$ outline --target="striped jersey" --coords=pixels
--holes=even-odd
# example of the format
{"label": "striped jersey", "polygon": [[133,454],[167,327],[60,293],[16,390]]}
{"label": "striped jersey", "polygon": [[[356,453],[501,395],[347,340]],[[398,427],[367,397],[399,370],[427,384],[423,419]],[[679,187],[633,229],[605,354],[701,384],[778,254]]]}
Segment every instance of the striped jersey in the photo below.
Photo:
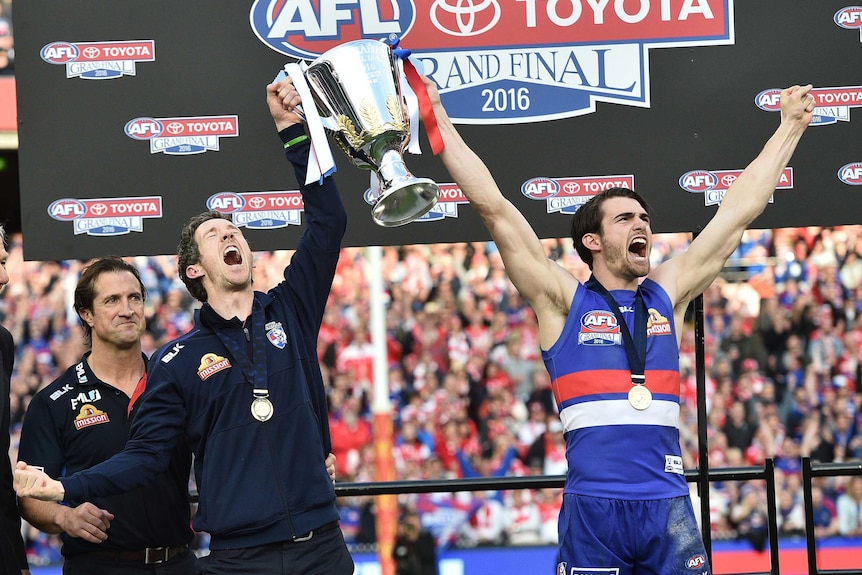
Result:
{"label": "striped jersey", "polygon": [[680,392],[679,352],[673,321],[673,309],[667,293],[654,281],[645,278],[640,288],[648,311],[647,327],[646,384],[652,395],[652,403],[642,411],[636,409],[628,402],[628,393],[632,386],[631,374],[621,329],[633,329],[635,291],[621,290],[610,291],[628,325],[621,326],[601,295],[580,284],[573,299],[569,315],[559,340],[548,350],[543,352],[543,360],[550,375],[566,438],[568,468],[565,492],[598,497],[645,500],[688,495],[688,488],[684,477],[678,429]]}

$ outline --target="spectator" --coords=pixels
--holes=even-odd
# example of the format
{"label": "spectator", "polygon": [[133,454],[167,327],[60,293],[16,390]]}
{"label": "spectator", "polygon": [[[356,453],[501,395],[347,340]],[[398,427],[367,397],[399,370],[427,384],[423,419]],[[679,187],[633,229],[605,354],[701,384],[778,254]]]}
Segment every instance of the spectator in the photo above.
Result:
{"label": "spectator", "polygon": [[821,541],[826,538],[833,536],[839,533],[839,526],[836,506],[832,499],[825,495],[823,489],[820,485],[812,484],[811,493],[811,498],[813,513],[813,522],[815,539]]}
{"label": "spectator", "polygon": [[396,575],[438,575],[436,543],[433,535],[422,526],[419,513],[413,510],[406,510],[399,520],[395,543],[392,552],[396,567]]}
{"label": "spectator", "polygon": [[839,496],[836,503],[838,520],[838,529],[840,534],[844,536],[853,537],[862,536],[862,476],[853,476],[847,487],[846,492]]}

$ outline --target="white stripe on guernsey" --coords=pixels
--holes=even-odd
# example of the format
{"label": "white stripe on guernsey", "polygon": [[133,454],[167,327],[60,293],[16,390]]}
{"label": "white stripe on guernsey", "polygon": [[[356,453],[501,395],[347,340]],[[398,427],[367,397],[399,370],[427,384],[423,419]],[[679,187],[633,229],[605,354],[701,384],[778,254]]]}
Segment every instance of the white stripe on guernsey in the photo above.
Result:
{"label": "white stripe on guernsey", "polygon": [[634,409],[627,400],[608,400],[592,401],[575,404],[566,408],[559,414],[565,431],[570,431],[590,427],[613,425],[654,425],[672,427],[677,427],[679,418],[679,404],[669,401],[654,400],[647,410],[639,411]]}

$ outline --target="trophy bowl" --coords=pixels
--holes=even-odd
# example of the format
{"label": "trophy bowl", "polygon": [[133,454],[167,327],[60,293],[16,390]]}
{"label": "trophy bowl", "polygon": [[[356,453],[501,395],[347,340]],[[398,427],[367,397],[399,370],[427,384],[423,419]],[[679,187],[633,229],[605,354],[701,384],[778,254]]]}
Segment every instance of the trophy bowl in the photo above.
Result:
{"label": "trophy bowl", "polygon": [[365,39],[347,42],[327,51],[310,63],[304,74],[323,124],[339,147],[356,167],[376,171],[380,189],[371,190],[372,216],[376,224],[387,227],[404,225],[424,215],[437,203],[440,189],[432,179],[413,177],[402,158],[410,138],[410,121],[400,89],[399,70],[395,63],[391,47],[383,42]]}

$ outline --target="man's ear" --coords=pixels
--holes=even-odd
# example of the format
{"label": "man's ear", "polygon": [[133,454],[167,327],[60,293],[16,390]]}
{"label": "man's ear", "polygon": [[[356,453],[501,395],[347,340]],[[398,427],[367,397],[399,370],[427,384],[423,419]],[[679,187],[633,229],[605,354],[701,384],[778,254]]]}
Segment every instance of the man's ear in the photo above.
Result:
{"label": "man's ear", "polygon": [[201,277],[204,275],[203,271],[200,266],[196,265],[191,265],[187,266],[186,270],[186,275],[191,279],[196,279]]}
{"label": "man's ear", "polygon": [[595,233],[588,233],[583,235],[582,240],[583,245],[592,251],[600,251],[600,246],[599,235]]}
{"label": "man's ear", "polygon": [[80,319],[86,324],[92,328],[94,324],[93,313],[88,309],[81,309],[78,313]]}

